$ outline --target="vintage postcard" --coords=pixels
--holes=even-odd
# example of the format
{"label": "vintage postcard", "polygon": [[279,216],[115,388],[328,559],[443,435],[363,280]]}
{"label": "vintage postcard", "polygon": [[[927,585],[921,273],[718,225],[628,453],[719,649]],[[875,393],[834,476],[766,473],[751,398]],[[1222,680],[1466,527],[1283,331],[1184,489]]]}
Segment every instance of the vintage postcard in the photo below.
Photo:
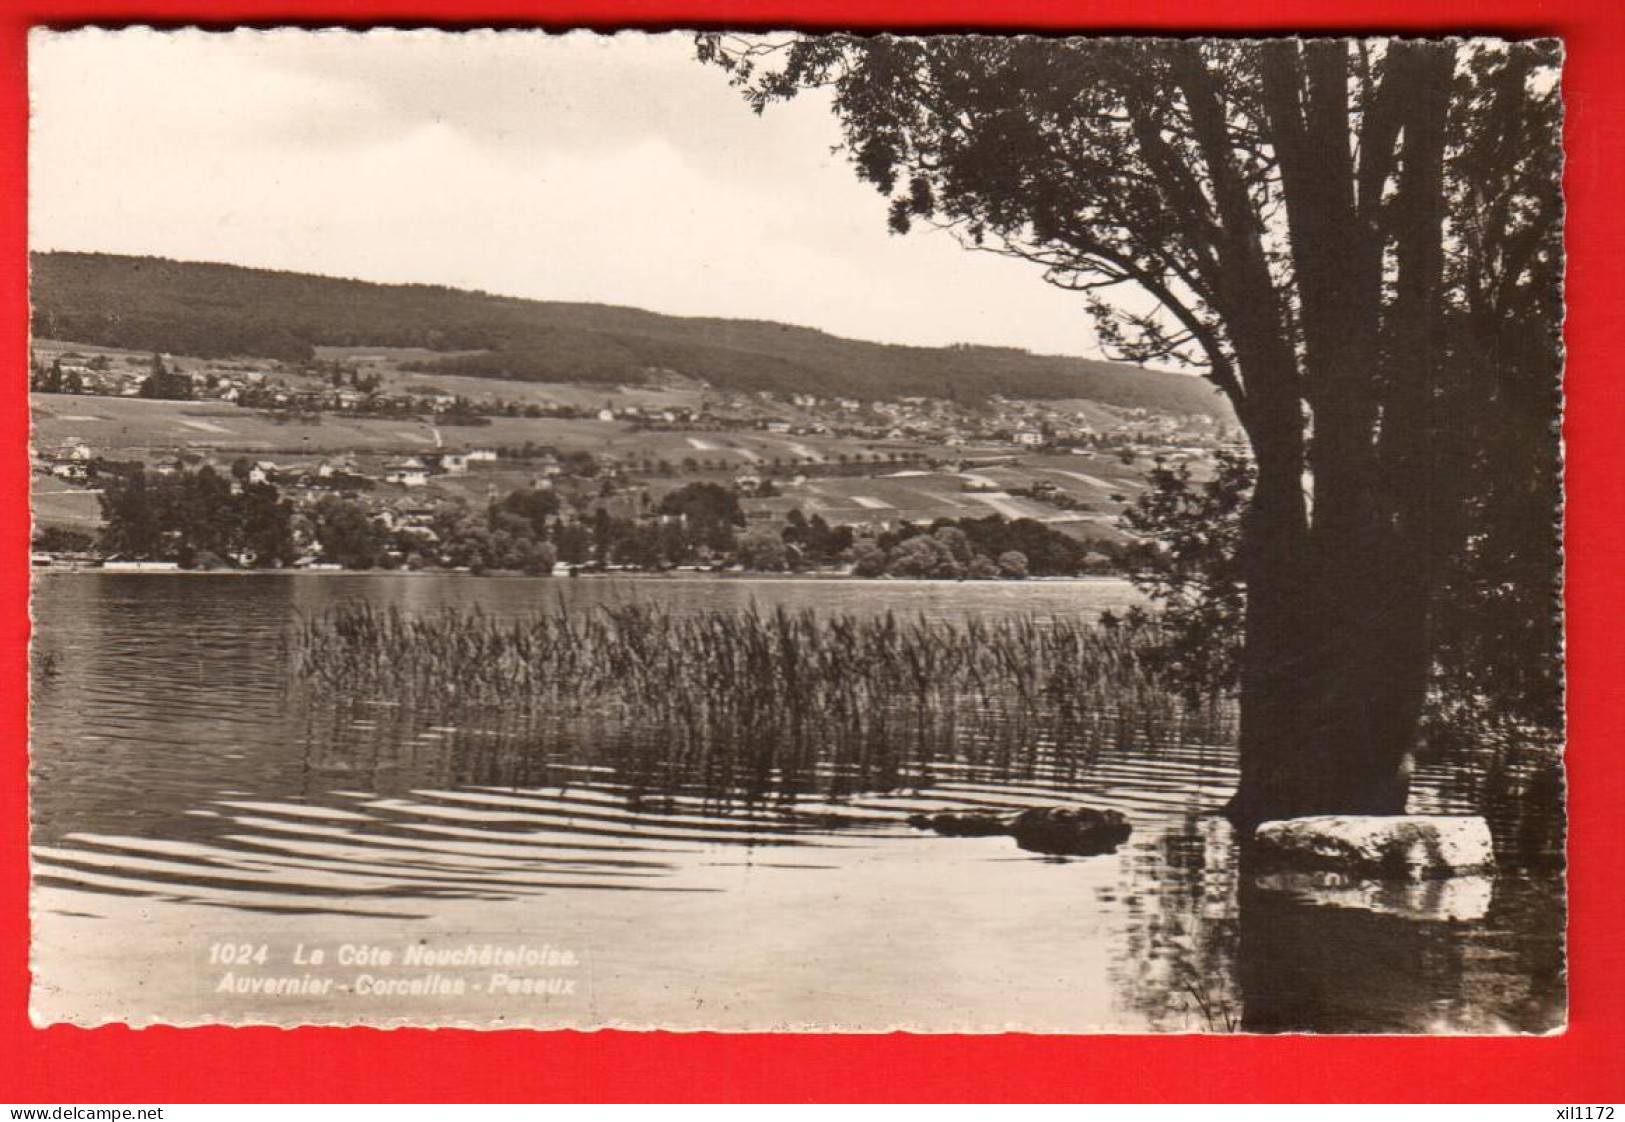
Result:
{"label": "vintage postcard", "polygon": [[332,1025],[910,1032],[1551,1034],[1566,1027],[1561,541],[1562,47],[1556,41],[253,30],[36,30],[29,49],[33,620],[31,699],[32,1016],[37,1024]]}

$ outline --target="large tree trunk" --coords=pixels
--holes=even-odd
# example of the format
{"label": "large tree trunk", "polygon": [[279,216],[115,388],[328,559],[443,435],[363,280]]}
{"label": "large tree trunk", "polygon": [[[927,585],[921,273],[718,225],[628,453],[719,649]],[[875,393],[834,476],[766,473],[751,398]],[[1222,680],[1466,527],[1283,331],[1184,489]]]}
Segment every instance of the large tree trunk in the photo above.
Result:
{"label": "large tree trunk", "polygon": [[1246,532],[1248,612],[1241,690],[1241,778],[1228,812],[1236,822],[1249,825],[1269,819],[1332,813],[1397,814],[1405,812],[1411,756],[1427,682],[1426,595],[1420,556],[1394,564],[1329,562],[1301,537],[1295,560],[1279,551],[1291,534],[1256,493]]}
{"label": "large tree trunk", "polygon": [[[1248,622],[1242,686],[1242,777],[1231,815],[1243,823],[1318,813],[1399,814],[1406,810],[1411,758],[1427,684],[1431,509],[1427,454],[1433,380],[1437,374],[1442,248],[1442,150],[1450,52],[1435,45],[1395,45],[1380,98],[1368,111],[1366,145],[1356,169],[1350,147],[1345,46],[1282,44],[1265,55],[1264,92],[1287,192],[1304,341],[1304,396],[1312,412],[1312,437],[1305,455],[1314,486],[1308,529],[1300,538],[1282,532],[1282,491],[1303,488],[1267,431],[1252,432],[1260,475],[1247,535]],[[1401,128],[1404,136],[1399,196],[1391,205],[1399,273],[1390,316],[1384,314],[1383,249],[1387,235],[1376,214]]]}
{"label": "large tree trunk", "polygon": [[1250,824],[1295,813],[1306,778],[1304,703],[1307,691],[1308,654],[1304,624],[1306,529],[1299,478],[1261,470],[1242,533],[1242,568],[1248,591],[1245,639],[1241,671],[1239,748],[1241,771],[1239,786],[1227,810],[1234,820]]}

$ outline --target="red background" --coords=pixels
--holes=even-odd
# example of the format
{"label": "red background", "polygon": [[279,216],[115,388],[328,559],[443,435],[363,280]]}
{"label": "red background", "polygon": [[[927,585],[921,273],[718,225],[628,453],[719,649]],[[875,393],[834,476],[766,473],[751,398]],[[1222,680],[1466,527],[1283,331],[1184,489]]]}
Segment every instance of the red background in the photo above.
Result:
{"label": "red background", "polygon": [[[960,0],[935,4],[890,0],[576,0],[566,3],[434,0],[20,0],[0,14],[0,351],[5,389],[0,400],[0,721],[0,1100],[16,1103],[303,1101],[750,1100],[1400,1101],[1611,1102],[1625,1097],[1625,952],[1620,886],[1625,880],[1625,776],[1613,761],[1625,707],[1625,657],[1618,634],[1625,596],[1613,580],[1625,540],[1625,503],[1615,443],[1625,436],[1618,364],[1625,347],[1625,111],[1625,25],[1616,0],[1384,0],[1373,4],[1324,0],[1129,0],[1093,4],[1040,0]],[[1567,593],[1570,692],[1571,1018],[1567,1034],[1545,1039],[827,1036],[299,1029],[33,1029],[27,1019],[26,699],[28,479],[26,369],[26,31],[30,25],[85,22],[426,24],[542,23],[547,27],[740,25],[780,27],[1467,32],[1561,36],[1567,43],[1568,364],[1565,433],[1568,454]]]}

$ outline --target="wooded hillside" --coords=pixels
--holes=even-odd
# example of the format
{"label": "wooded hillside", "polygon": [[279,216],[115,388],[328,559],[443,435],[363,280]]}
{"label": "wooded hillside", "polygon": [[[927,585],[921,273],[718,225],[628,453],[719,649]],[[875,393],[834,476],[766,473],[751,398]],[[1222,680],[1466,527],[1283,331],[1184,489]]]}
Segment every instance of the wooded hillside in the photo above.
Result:
{"label": "wooded hillside", "polygon": [[446,372],[527,381],[638,382],[654,371],[674,371],[725,388],[842,395],[865,399],[914,395],[954,398],[969,403],[994,394],[1033,398],[1085,398],[1114,405],[1229,418],[1229,408],[1207,382],[1177,373],[1076,358],[1032,355],[1016,349],[961,346],[942,348],[895,346],[839,338],[814,329],[766,321],[673,317],[625,307],[526,300],[428,285],[391,285],[227,265],[84,253],[32,254],[33,329],[36,336],[108,346],[208,357],[255,356],[304,361],[317,345],[419,347],[452,353],[427,365]]}

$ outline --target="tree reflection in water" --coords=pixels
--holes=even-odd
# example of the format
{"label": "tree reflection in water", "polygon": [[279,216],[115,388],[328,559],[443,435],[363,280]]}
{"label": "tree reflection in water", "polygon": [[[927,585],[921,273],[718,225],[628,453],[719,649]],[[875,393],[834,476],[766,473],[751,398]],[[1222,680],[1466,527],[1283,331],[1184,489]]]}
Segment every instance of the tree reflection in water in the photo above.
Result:
{"label": "tree reflection in water", "polygon": [[1263,887],[1244,877],[1238,897],[1240,924],[1238,975],[1243,997],[1243,1029],[1258,1032],[1337,1032],[1360,1033],[1433,1032],[1478,1033],[1551,1031],[1563,1023],[1565,998],[1561,941],[1551,936],[1562,928],[1562,891],[1547,873],[1528,877],[1506,874],[1483,886],[1489,897],[1482,917],[1461,914],[1447,903],[1448,890],[1422,896],[1415,907],[1390,910],[1315,902],[1296,892]]}
{"label": "tree reflection in water", "polygon": [[1124,1001],[1158,1031],[1342,1033],[1543,1033],[1564,1024],[1566,999],[1563,947],[1564,897],[1560,875],[1507,867],[1497,876],[1402,884],[1340,883],[1334,878],[1257,877],[1239,856],[1229,826],[1216,816],[1192,815],[1127,860],[1117,896],[1128,904],[1125,948],[1114,978]]}
{"label": "tree reflection in water", "polygon": [[1127,905],[1126,953],[1121,957],[1115,980],[1124,1001],[1158,1031],[1235,1031],[1241,1020],[1241,998],[1235,974],[1238,934],[1235,900],[1235,863],[1232,833],[1228,823],[1214,814],[1191,814],[1125,861],[1120,895]]}

